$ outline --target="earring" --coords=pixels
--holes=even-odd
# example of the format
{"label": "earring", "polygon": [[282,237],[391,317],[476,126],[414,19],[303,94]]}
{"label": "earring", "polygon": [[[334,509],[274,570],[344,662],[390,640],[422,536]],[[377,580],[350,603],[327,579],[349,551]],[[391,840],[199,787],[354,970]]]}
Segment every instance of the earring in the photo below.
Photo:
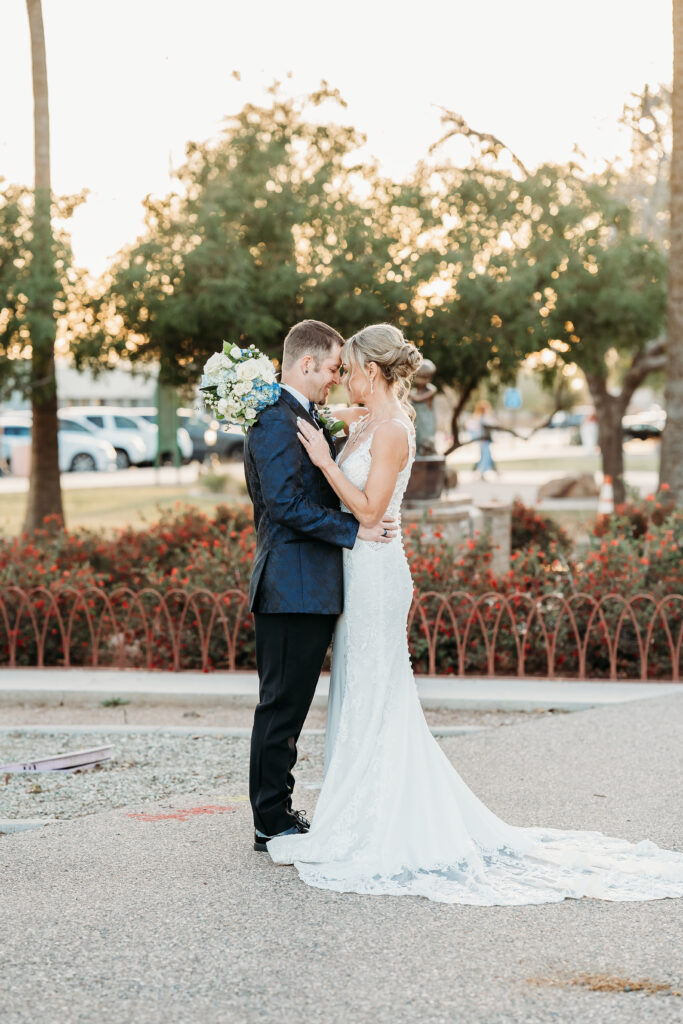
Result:
{"label": "earring", "polygon": [[372,377],[370,383],[370,389],[372,395],[374,392],[374,380]]}

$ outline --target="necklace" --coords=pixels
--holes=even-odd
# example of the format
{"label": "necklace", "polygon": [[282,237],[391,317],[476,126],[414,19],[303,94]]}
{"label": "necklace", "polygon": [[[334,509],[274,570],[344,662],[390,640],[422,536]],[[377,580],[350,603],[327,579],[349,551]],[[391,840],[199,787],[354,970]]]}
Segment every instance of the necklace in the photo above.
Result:
{"label": "necklace", "polygon": [[359,443],[359,438],[372,423],[376,426],[395,418],[391,416],[387,416],[376,419],[370,413],[358,421],[356,421],[357,425],[352,436],[347,443],[347,447],[351,449],[355,448]]}

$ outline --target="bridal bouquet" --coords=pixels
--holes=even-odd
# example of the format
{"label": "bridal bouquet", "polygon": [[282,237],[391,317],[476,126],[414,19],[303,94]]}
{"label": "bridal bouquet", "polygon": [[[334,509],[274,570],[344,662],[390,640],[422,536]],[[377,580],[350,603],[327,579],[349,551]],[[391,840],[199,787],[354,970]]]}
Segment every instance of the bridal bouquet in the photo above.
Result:
{"label": "bridal bouquet", "polygon": [[276,402],[280,394],[280,387],[276,380],[275,369],[271,360],[252,345],[244,349],[224,341],[222,352],[214,353],[207,361],[204,367],[200,390],[205,394],[205,402],[219,420],[225,420],[240,425],[245,434],[263,409]]}

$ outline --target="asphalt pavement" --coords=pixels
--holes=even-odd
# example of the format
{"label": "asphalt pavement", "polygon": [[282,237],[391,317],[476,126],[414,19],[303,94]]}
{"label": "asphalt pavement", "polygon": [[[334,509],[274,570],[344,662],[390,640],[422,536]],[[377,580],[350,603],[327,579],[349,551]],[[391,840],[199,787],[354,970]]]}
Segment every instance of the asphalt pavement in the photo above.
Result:
{"label": "asphalt pavement", "polygon": [[[412,897],[368,897],[332,893],[305,887],[291,867],[277,867],[251,849],[250,816],[245,794],[225,785],[198,795],[192,794],[156,807],[143,803],[0,838],[3,895],[0,907],[0,1014],[4,1024],[106,1020],[108,1024],[212,1024],[216,1022],[454,1022],[496,1024],[507,1022],[609,1022],[632,1024],[680,1022],[683,1016],[683,905],[677,899],[635,904],[585,900],[533,907],[480,908],[443,905]],[[533,720],[513,727],[441,740],[442,748],[475,792],[498,814],[514,824],[594,829],[635,841],[647,838],[664,847],[683,851],[681,734],[683,695],[675,693],[646,700],[612,704],[581,713]]]}

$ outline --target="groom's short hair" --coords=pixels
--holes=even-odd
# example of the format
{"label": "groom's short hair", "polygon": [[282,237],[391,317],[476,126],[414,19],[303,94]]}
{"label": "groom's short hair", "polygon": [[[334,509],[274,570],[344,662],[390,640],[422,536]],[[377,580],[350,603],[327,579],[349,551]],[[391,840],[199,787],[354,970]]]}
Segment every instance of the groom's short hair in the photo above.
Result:
{"label": "groom's short hair", "polygon": [[315,320],[307,319],[293,326],[284,341],[283,358],[283,369],[287,370],[306,355],[314,356],[316,369],[335,347],[344,345],[344,339],[338,332],[325,323]]}

